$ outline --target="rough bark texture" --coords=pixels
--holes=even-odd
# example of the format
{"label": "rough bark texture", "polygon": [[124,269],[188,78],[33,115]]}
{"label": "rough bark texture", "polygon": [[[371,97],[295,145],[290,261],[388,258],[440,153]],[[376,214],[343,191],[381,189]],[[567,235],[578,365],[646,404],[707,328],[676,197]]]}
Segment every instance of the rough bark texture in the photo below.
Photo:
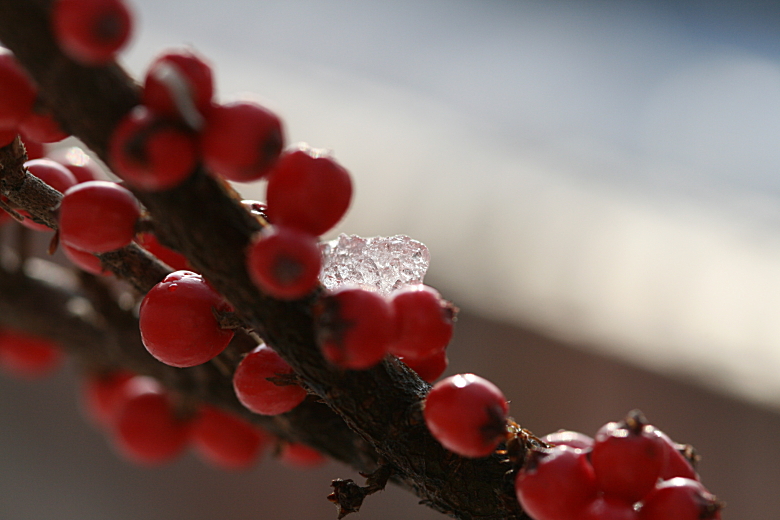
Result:
{"label": "rough bark texture", "polygon": [[[515,498],[511,478],[506,474],[514,465],[504,456],[498,454],[479,460],[464,459],[449,452],[430,436],[422,420],[421,401],[430,386],[392,357],[369,371],[343,371],[325,362],[316,344],[311,310],[321,290],[302,300],[289,302],[275,300],[259,292],[249,279],[244,264],[244,250],[263,223],[247,212],[229,186],[199,168],[184,184],[165,192],[134,192],[150,214],[160,241],[185,255],[197,271],[201,272],[233,306],[241,322],[275,348],[297,373],[305,386],[316,396],[301,409],[268,422],[269,429],[310,444],[364,471],[374,469],[378,460],[393,467],[394,480],[413,490],[426,505],[461,519],[526,519]],[[116,65],[92,68],[78,65],[61,54],[50,34],[47,15],[50,2],[44,0],[0,0],[0,41],[11,49],[39,86],[42,102],[51,109],[64,129],[78,137],[108,165],[107,146],[114,126],[138,101],[138,86]],[[119,330],[97,329],[87,321],[64,314],[69,296],[65,293],[44,293],[54,289],[22,276],[5,273],[0,279],[2,315],[20,323],[31,319],[30,327],[46,330],[45,322],[59,315],[72,327],[66,336],[73,352],[84,351],[79,345],[105,343],[105,352],[99,355],[91,351],[87,356],[106,356],[105,364],[122,364],[154,376],[187,395],[240,411],[230,384],[230,371],[247,345],[232,345],[223,356],[229,370],[220,370],[219,362],[184,370],[167,367],[153,361],[142,348],[133,319],[128,318]],[[142,290],[162,272],[154,263],[142,268],[145,254],[132,250],[103,256],[104,264]],[[21,180],[17,165],[2,161],[0,177],[3,192],[17,205],[28,207],[12,184]],[[34,208],[44,213],[53,207],[50,200]]]}

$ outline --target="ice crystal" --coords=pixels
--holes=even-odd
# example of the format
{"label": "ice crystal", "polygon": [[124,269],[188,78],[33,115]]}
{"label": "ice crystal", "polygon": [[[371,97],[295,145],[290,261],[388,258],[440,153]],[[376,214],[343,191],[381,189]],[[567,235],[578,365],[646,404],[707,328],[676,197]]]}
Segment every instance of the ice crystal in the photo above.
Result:
{"label": "ice crystal", "polygon": [[380,293],[386,295],[403,286],[422,283],[430,261],[430,255],[427,247],[422,243],[407,236],[377,237],[365,238],[354,235],[341,234],[338,238],[321,244],[323,264],[319,279],[327,289],[334,289],[342,285],[349,284],[373,287]]}

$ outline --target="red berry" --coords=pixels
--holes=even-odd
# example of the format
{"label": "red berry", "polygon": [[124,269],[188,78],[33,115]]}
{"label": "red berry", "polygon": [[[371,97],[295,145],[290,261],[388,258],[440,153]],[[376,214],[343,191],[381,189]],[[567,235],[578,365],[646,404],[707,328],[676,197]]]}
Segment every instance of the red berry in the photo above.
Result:
{"label": "red berry", "polygon": [[8,130],[0,130],[0,147],[4,147],[12,143],[15,139],[18,134],[16,129],[12,129]]}
{"label": "red berry", "polygon": [[143,104],[155,112],[165,116],[184,120],[194,129],[199,129],[203,124],[203,115],[211,106],[214,90],[211,66],[198,54],[189,48],[180,50],[169,51],[157,57],[150,66],[146,74],[143,93]]}
{"label": "red berry", "polygon": [[293,229],[275,226],[269,226],[259,233],[247,251],[247,269],[252,280],[260,289],[273,297],[287,300],[301,298],[307,295],[317,287],[322,258],[316,239],[311,235]]}
{"label": "red berry", "polygon": [[37,96],[36,88],[25,72],[19,65],[11,52],[6,49],[0,48],[0,130],[14,130],[32,111]]}
{"label": "red berry", "polygon": [[26,379],[33,379],[49,375],[61,365],[63,358],[62,350],[58,345],[50,340],[7,328],[3,328],[0,332],[0,366],[11,374]]}
{"label": "red berry", "polygon": [[124,398],[124,385],[134,377],[134,373],[124,370],[118,370],[109,372],[85,375],[81,388],[81,397],[83,412],[97,425],[103,427],[112,427],[117,410]]}
{"label": "red berry", "polygon": [[66,168],[60,164],[50,159],[43,158],[41,159],[28,160],[24,165],[30,173],[46,183],[51,187],[63,193],[69,188],[77,183],[75,176]]}
{"label": "red berry", "polygon": [[55,161],[66,167],[74,176],[79,183],[95,180],[104,180],[105,178],[101,169],[93,159],[85,153],[83,149],[74,146],[55,150],[47,154],[48,158]]}
{"label": "red berry", "polygon": [[321,235],[336,225],[346,212],[350,203],[352,192],[350,174],[325,152],[303,145],[282,155],[269,177],[267,189],[267,200],[269,216],[274,223],[293,227],[315,235]]}
{"label": "red berry", "polygon": [[244,420],[234,415],[222,411],[211,406],[203,405],[200,409],[198,414],[192,425],[192,443],[197,453],[210,463],[216,466],[227,469],[241,469],[251,466],[265,448],[269,446],[272,439],[270,435]]}
{"label": "red berry", "polygon": [[454,309],[450,303],[442,299],[436,290],[426,285],[419,284],[408,286],[391,294],[390,302],[394,312],[397,338],[390,347],[390,352],[407,360],[427,358],[445,349],[451,338],[453,329]]}
{"label": "red berry", "polygon": [[554,446],[559,445],[564,445],[583,450],[592,450],[594,442],[593,438],[579,432],[563,430],[544,436],[542,440],[547,443]]}
{"label": "red berry", "polygon": [[536,520],[571,520],[581,518],[585,510],[597,497],[598,492],[593,471],[587,459],[587,452],[561,444],[548,450],[531,452],[523,468],[518,472],[515,482],[515,488],[518,500],[525,511]]}
{"label": "red berry", "polygon": [[446,448],[462,456],[475,458],[489,456],[505,437],[508,405],[503,393],[493,383],[473,374],[459,374],[443,379],[434,385],[425,400],[424,416],[426,424],[432,435]]}
{"label": "red berry", "polygon": [[154,465],[164,463],[178,456],[186,446],[189,439],[189,423],[176,415],[170,396],[157,381],[148,377],[136,376],[123,385],[123,394],[115,416],[114,432],[114,440],[119,451],[130,460],[145,465]]}
{"label": "red berry", "polygon": [[[666,448],[666,462],[660,476],[661,480],[668,480],[677,477],[681,477],[695,480],[699,479],[691,460],[695,460],[697,456],[692,446],[675,443],[669,436],[659,430],[655,430],[655,434],[664,440]],[[687,451],[692,459],[688,458],[682,453]]]}
{"label": "red berry", "polygon": [[448,365],[448,359],[446,354],[446,350],[443,349],[426,358],[420,359],[407,359],[403,357],[399,357],[406,365],[417,373],[420,378],[427,382],[432,383],[438,379],[444,372]]}
{"label": "red berry", "polygon": [[21,140],[25,147],[26,152],[28,160],[41,159],[46,155],[45,145],[43,143],[37,142],[28,138],[21,134]]}
{"label": "red berry", "polygon": [[111,139],[109,154],[112,165],[116,173],[134,187],[149,191],[158,191],[172,188],[183,182],[195,169],[198,157],[196,141],[193,133],[181,124],[162,118],[140,105],[134,109],[120,122]]}
{"label": "red berry", "polygon": [[177,271],[170,274],[147,293],[141,304],[139,314],[139,323],[142,340],[146,348],[155,358],[169,365],[179,367],[191,367],[207,362],[223,351],[234,335],[233,331],[220,328],[215,313],[232,311],[230,307],[214,289],[198,274],[188,271]]}
{"label": "red berry", "polygon": [[[30,173],[38,178],[59,192],[64,193],[67,189],[76,184],[76,179],[65,167],[49,159],[36,159],[25,162],[24,165]],[[23,210],[18,212],[26,217],[22,224],[29,228],[40,231],[50,231],[47,226],[32,221],[28,212]]]}
{"label": "red berry", "polygon": [[139,245],[175,270],[187,270],[191,268],[188,261],[185,256],[177,252],[162,245],[154,234],[146,232],[138,234],[136,239]]}
{"label": "red berry", "polygon": [[284,443],[279,454],[280,460],[284,463],[291,466],[301,468],[312,468],[324,464],[327,460],[320,452],[302,443]]}
{"label": "red berry", "polygon": [[642,413],[634,409],[623,421],[608,423],[596,433],[591,459],[599,488],[608,496],[613,496],[631,503],[637,502],[652,489],[659,477],[666,462],[666,448],[662,439],[654,433],[656,428],[648,424]]}
{"label": "red berry", "polygon": [[1,226],[12,220],[12,217],[8,213],[4,211],[0,211],[0,226]]}
{"label": "red berry", "polygon": [[621,500],[600,496],[591,502],[585,509],[582,515],[577,517],[580,520],[638,520],[638,514],[635,510],[632,504],[629,504]]}
{"label": "red berry", "polygon": [[715,496],[708,492],[700,482],[684,478],[674,478],[667,481],[662,481],[643,499],[643,503],[638,516],[638,520],[720,520],[722,505]]}
{"label": "red berry", "polygon": [[322,297],[315,309],[317,339],[323,354],[327,360],[338,367],[350,369],[366,369],[379,363],[388,352],[388,347],[394,336],[392,313],[389,305],[384,297],[375,292],[355,287],[342,287]]}
{"label": "red berry", "polygon": [[276,415],[290,411],[303,401],[307,394],[306,390],[292,381],[290,377],[294,374],[293,369],[271,348],[262,344],[245,356],[236,369],[233,378],[233,384],[236,395],[241,403],[250,410],[256,413],[266,415]]}
{"label": "red berry", "polygon": [[113,60],[115,55],[129,40],[132,22],[131,15],[126,4],[120,0],[56,0],[52,6],[51,20],[53,31],[62,52],[74,60],[87,65],[101,65]]}
{"label": "red berry", "polygon": [[131,192],[115,183],[107,181],[88,181],[69,188],[64,194],[60,207],[59,219],[60,239],[65,243],[80,250],[100,253],[116,250],[131,243],[135,235],[136,224],[140,216],[140,208],[136,199]]}
{"label": "red berry", "polygon": [[204,161],[208,168],[229,180],[240,182],[248,182],[257,180],[265,176],[280,156],[284,143],[283,132],[281,122],[277,116],[262,106],[249,102],[238,102],[215,107],[208,113],[205,127],[201,136],[201,143]]}
{"label": "red berry", "polygon": [[60,243],[60,246],[65,256],[76,266],[88,273],[96,275],[110,276],[112,273],[104,269],[100,260],[95,254],[72,247],[64,243]]}
{"label": "red berry", "polygon": [[51,143],[60,141],[70,136],[62,130],[59,125],[49,113],[42,113],[32,112],[19,124],[19,132],[28,139],[41,143]]}

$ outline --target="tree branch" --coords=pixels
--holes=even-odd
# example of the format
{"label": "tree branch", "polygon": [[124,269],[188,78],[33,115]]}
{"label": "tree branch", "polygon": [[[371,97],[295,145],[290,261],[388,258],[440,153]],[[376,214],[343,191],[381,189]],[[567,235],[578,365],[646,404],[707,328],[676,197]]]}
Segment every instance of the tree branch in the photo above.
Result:
{"label": "tree branch", "polygon": [[[462,519],[526,519],[516,501],[511,479],[506,475],[514,466],[504,455],[495,454],[483,459],[465,459],[450,453],[431,437],[422,419],[421,401],[430,387],[395,358],[389,357],[377,367],[363,371],[343,371],[325,362],[315,341],[312,307],[322,289],[300,301],[277,301],[261,293],[250,280],[244,264],[244,250],[262,224],[245,210],[231,188],[199,167],[185,183],[165,192],[134,192],[150,214],[161,242],[184,254],[195,268],[232,304],[241,320],[277,350],[310,389],[357,434],[358,444],[366,443],[395,470],[395,478],[414,490],[423,502],[440,511]],[[109,139],[118,121],[138,102],[137,85],[116,65],[87,69],[62,56],[49,32],[47,0],[0,0],[0,40],[11,49],[39,86],[42,102],[49,106],[64,129],[78,137],[106,163]],[[209,389],[205,398],[229,388],[224,375],[210,374],[219,384]],[[352,434],[344,444],[351,451],[356,438]],[[343,456],[355,466],[354,456]],[[302,439],[316,446],[316,439]]]}

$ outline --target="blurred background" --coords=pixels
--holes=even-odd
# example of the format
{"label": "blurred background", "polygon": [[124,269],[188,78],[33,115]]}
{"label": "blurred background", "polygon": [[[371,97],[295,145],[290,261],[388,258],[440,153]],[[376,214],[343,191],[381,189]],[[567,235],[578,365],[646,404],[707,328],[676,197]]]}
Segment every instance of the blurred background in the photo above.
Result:
{"label": "blurred background", "polygon": [[[356,195],[350,214],[335,231],[369,236],[407,234],[428,244],[433,258],[427,281],[462,308],[447,373],[474,372],[495,381],[510,398],[513,417],[539,435],[565,427],[587,433],[637,407],[675,440],[694,444],[703,456],[699,471],[706,486],[729,504],[723,518],[754,520],[777,517],[780,451],[774,437],[780,425],[780,66],[780,3],[753,1],[617,1],[425,0],[369,1],[135,0],[137,32],[122,62],[139,78],[157,52],[187,43],[213,61],[221,101],[250,96],[277,111],[286,121],[288,140],[330,149],[355,177]],[[103,438],[79,417],[73,372],[66,370],[44,383],[22,383],[0,376],[0,519],[166,519],[335,518],[335,511],[325,499],[331,478],[357,478],[352,470],[333,464],[311,471],[291,470],[270,459],[248,473],[230,474],[210,469],[190,456],[165,469],[138,469],[116,458]],[[416,503],[415,497],[392,487],[367,500],[356,519],[443,518]],[[263,199],[263,185],[238,185],[245,197]]]}

